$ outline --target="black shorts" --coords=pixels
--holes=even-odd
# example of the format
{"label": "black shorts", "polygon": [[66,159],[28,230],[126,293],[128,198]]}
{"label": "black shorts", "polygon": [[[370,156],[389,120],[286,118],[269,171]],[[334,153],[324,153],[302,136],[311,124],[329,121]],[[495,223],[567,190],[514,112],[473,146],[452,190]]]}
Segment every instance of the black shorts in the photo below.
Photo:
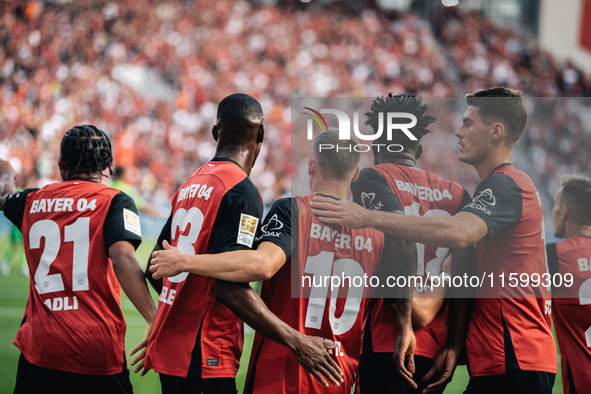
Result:
{"label": "black shorts", "polygon": [[537,371],[508,370],[504,374],[498,375],[472,377],[469,382],[464,394],[495,394],[499,393],[506,394],[551,394],[556,374]]}
{"label": "black shorts", "polygon": [[[399,375],[396,370],[394,360],[392,359],[393,353],[364,353],[361,357],[358,369],[359,377],[359,389],[362,394],[398,393],[403,394],[412,394],[419,393],[429,383],[423,383],[421,380],[425,374],[429,371],[433,363],[433,359],[420,356],[415,356],[415,372],[412,379],[417,383],[418,389],[412,389]],[[432,392],[436,394],[444,392],[443,390]]]}
{"label": "black shorts", "polygon": [[206,394],[237,394],[236,384],[234,378],[215,378],[205,379],[193,377],[189,377],[185,378],[168,375],[160,373],[160,377],[162,394],[197,394],[201,393]]}
{"label": "black shorts", "polygon": [[133,389],[129,377],[129,371],[126,367],[122,368],[122,372],[114,375],[92,375],[75,373],[40,367],[32,364],[26,360],[21,353],[18,366],[17,376],[14,394],[32,394],[53,392],[63,394],[133,394]]}

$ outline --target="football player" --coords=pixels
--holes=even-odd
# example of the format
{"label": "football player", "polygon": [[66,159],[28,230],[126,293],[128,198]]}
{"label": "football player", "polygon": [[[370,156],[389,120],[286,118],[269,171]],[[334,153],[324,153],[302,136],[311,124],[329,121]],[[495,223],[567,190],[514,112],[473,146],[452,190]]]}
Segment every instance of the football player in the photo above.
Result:
{"label": "football player", "polygon": [[[374,142],[373,150],[376,166],[362,170],[358,180],[351,185],[354,201],[370,210],[422,216],[452,216],[470,201],[470,196],[460,184],[441,178],[434,173],[416,168],[416,161],[423,151],[420,139],[430,131],[426,127],[436,119],[427,114],[427,106],[420,97],[391,94],[374,100],[366,123],[376,132],[379,128],[379,116],[385,116],[388,112],[409,113],[416,117],[417,123],[410,131],[418,140],[412,141],[402,134],[395,135],[394,139],[387,141],[385,133]],[[426,286],[414,293],[412,315],[417,345],[415,356],[415,372],[413,379],[417,387],[411,387],[396,372],[393,357],[395,347],[396,313],[394,309],[386,305],[387,299],[376,298],[371,305],[371,311],[365,331],[364,347],[359,369],[360,393],[387,392],[419,392],[427,385],[422,380],[432,366],[434,358],[446,342],[448,335],[448,319],[453,326],[458,322],[458,316],[449,319],[449,306],[444,301],[444,291]],[[449,252],[449,248],[417,244],[417,274],[425,278],[427,273],[432,277],[442,274],[443,264]],[[459,354],[463,349],[463,340],[451,335],[449,347]],[[382,147],[389,143],[395,143],[404,146],[404,150],[391,152]],[[441,385],[436,392],[442,392],[445,385]],[[454,256],[458,265],[459,254]]]}
{"label": "football player", "polygon": [[[312,213],[309,204],[314,195],[323,195],[333,199],[347,199],[351,180],[357,177],[360,154],[351,149],[355,142],[351,140],[339,140],[338,131],[328,129],[314,138],[313,155],[308,164],[308,173],[313,194],[303,197],[279,199],[272,207],[256,238],[256,251],[185,257],[175,250],[154,253],[151,270],[158,276],[178,274],[181,270],[239,282],[264,279],[260,299],[248,284],[234,286],[238,290],[224,293],[238,316],[257,330],[252,351],[245,393],[349,393],[356,379],[355,373],[360,357],[368,293],[366,288],[342,283],[332,288],[332,276],[363,277],[374,273],[381,259],[391,262],[393,257],[386,252],[382,258],[384,235],[374,230],[351,230],[347,228],[322,225]],[[312,365],[303,363],[288,343],[286,348],[275,342],[282,331],[294,329],[305,335],[319,336],[334,347],[324,357],[331,361],[328,365]],[[409,380],[413,365],[405,366],[406,358],[412,356],[414,341],[410,324],[410,299],[400,298],[396,301],[399,312],[399,337],[398,368]],[[397,264],[414,268],[415,254],[414,244],[403,241],[392,243],[388,245],[397,251]],[[323,375],[335,386],[325,387],[314,380],[323,381]],[[274,323],[267,316],[272,313],[282,320]],[[320,150],[320,146],[334,146],[332,150]]]}
{"label": "football player", "polygon": [[66,393],[133,393],[125,356],[124,340],[126,325],[119,303],[121,287],[149,324],[144,339],[133,352],[138,351],[146,345],[155,318],[156,308],[149,294],[143,273],[134,253],[141,241],[140,221],[133,200],[126,194],[102,184],[103,172],[112,166],[111,144],[106,134],[95,126],[81,125],[67,131],[61,141],[59,167],[63,182],[15,193],[8,162],[0,162],[0,208],[23,234],[25,252],[30,274],[29,297],[22,322],[14,342],[21,352],[17,374],[15,393],[61,392]]}
{"label": "football player", "polygon": [[[560,187],[554,198],[553,218],[555,235],[567,239],[547,246],[549,268],[554,278],[558,275],[565,280],[572,274],[572,286],[566,286],[566,282],[553,288],[553,317],[561,358],[562,385],[565,394],[583,393],[591,387],[591,309],[591,272],[590,268],[591,250],[591,192],[591,178],[580,176],[562,176]],[[562,283],[552,279],[553,284]]]}
{"label": "football player", "polygon": [[466,347],[471,378],[465,393],[533,392],[550,393],[555,379],[557,353],[550,325],[551,303],[549,291],[545,286],[534,286],[531,281],[515,287],[501,285],[500,280],[511,275],[543,275],[546,271],[546,260],[543,226],[543,213],[538,192],[528,175],[511,164],[512,148],[522,133],[526,123],[527,115],[521,92],[501,87],[466,95],[468,107],[456,132],[460,146],[459,159],[473,166],[482,180],[475,192],[473,200],[456,214],[449,217],[399,215],[366,210],[356,204],[318,197],[311,204],[319,218],[326,224],[339,224],[356,228],[373,227],[389,234],[440,247],[462,248],[476,243],[478,277],[489,275],[500,282],[479,288],[467,332]]}

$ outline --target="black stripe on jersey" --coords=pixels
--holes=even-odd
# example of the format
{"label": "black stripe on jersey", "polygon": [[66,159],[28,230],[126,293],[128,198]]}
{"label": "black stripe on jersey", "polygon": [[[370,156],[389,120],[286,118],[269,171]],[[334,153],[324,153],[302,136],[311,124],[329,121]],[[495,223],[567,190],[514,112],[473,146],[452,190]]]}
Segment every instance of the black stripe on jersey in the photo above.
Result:
{"label": "black stripe on jersey", "polygon": [[4,213],[7,219],[8,219],[21,231],[22,222],[25,212],[26,199],[28,194],[35,191],[39,190],[38,188],[34,188],[9,194],[5,202],[4,209]]}
{"label": "black stripe on jersey", "polygon": [[398,211],[404,211],[399,199],[393,192],[386,179],[373,168],[364,168],[360,173],[357,181],[350,184],[353,197],[353,201],[358,204],[369,210],[376,210],[389,212]]}
{"label": "black stripe on jersey", "polygon": [[245,385],[244,394],[251,394],[253,393],[255,377],[256,377],[256,371],[257,363],[261,353],[266,338],[262,337],[261,343],[257,349],[254,357],[252,363],[246,384]]}
{"label": "black stripe on jersey", "polygon": [[204,319],[207,314],[205,314],[202,319],[199,328],[194,346],[191,354],[191,358],[186,378],[192,377],[202,379],[202,359],[201,342],[201,338],[203,323]]}
{"label": "black stripe on jersey", "polygon": [[557,245],[556,243],[546,244],[546,250],[548,262],[548,268],[550,272],[551,276],[559,272],[559,268],[557,250]]}

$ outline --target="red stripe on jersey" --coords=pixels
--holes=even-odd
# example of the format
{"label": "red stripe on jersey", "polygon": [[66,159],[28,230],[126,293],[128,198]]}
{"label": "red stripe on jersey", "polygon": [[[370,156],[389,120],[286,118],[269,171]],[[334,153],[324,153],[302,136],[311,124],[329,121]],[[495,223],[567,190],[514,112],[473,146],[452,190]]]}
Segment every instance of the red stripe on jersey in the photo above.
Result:
{"label": "red stripe on jersey", "polygon": [[124,364],[124,337],[126,326],[119,304],[121,287],[114,273],[111,261],[106,255],[103,231],[103,225],[112,200],[120,191],[98,183],[82,181],[70,181],[50,185],[28,194],[21,228],[23,235],[24,249],[31,274],[29,297],[25,312],[25,319],[13,343],[21,350],[27,361],[37,366],[77,373],[103,375],[120,373]]}

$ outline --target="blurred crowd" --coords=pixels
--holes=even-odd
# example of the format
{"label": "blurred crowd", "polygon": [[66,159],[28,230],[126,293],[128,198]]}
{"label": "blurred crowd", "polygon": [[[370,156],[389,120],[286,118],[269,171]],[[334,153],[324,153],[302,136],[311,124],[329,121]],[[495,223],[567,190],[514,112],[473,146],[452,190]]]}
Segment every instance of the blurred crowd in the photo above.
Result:
{"label": "blurred crowd", "polygon": [[[464,93],[501,84],[520,89],[532,97],[589,96],[590,83],[573,64],[560,64],[538,46],[476,13],[462,14],[457,10],[445,11],[432,24],[411,13],[385,13],[370,9],[355,13],[339,8],[257,6],[250,2],[231,0],[174,1],[124,0],[113,2],[88,0],[56,1],[5,2],[0,10],[0,157],[10,158],[21,175],[19,181],[24,188],[41,185],[59,179],[56,160],[62,133],[74,124],[93,123],[107,132],[113,141],[115,164],[128,169],[128,178],[145,200],[165,207],[179,184],[214,154],[215,145],[210,132],[218,101],[236,91],[249,93],[261,102],[265,114],[266,143],[251,176],[260,188],[266,205],[289,192],[292,167],[289,150],[299,145],[291,143],[290,96],[376,96],[391,92],[409,92],[431,97],[462,97]],[[568,116],[577,110],[572,108],[567,111],[541,112],[521,145],[525,162],[535,162],[540,175],[552,178],[552,172],[589,172],[586,156],[591,138],[583,123]],[[422,165],[471,187],[476,184],[476,174],[457,162],[456,138],[448,138],[459,123],[458,113],[442,113],[424,145],[438,146],[423,157]],[[568,106],[563,100],[555,105]]]}

